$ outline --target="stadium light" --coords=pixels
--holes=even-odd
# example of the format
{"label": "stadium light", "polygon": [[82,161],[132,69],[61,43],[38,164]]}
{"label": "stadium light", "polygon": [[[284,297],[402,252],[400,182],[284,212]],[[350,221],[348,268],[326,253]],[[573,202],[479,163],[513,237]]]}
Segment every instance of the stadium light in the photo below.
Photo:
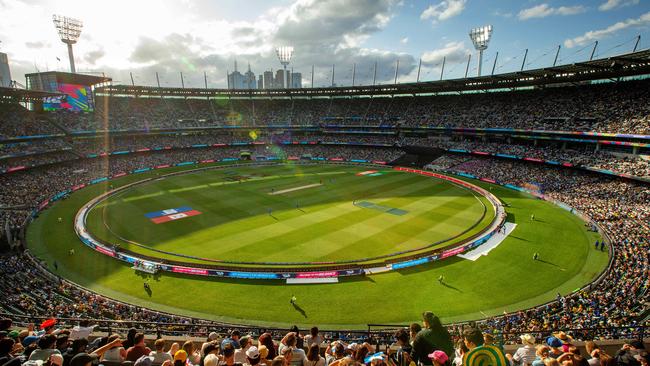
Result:
{"label": "stadium light", "polygon": [[285,88],[288,88],[287,67],[289,64],[292,57],[294,51],[293,47],[289,46],[282,46],[277,48],[276,49],[276,54],[284,70],[283,73]]}
{"label": "stadium light", "polygon": [[76,43],[80,36],[83,25],[82,21],[69,17],[57,15],[53,15],[53,21],[62,42],[67,44],[71,73],[76,73],[72,45]]}
{"label": "stadium light", "polygon": [[491,24],[484,26],[472,29],[469,34],[475,48],[475,49],[479,51],[478,76],[481,76],[481,71],[483,51],[487,49],[492,34],[493,28]]}

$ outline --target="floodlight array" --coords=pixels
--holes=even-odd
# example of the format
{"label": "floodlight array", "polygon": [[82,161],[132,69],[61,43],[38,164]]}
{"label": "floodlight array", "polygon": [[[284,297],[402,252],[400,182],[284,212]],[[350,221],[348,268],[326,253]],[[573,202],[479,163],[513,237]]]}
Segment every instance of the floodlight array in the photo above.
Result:
{"label": "floodlight array", "polygon": [[282,65],[285,66],[289,64],[293,54],[294,49],[290,46],[283,46],[276,48],[276,53],[279,60]]}
{"label": "floodlight array", "polygon": [[80,36],[83,25],[82,21],[72,18],[64,16],[57,15],[53,15],[53,21],[62,42],[69,44],[73,44],[76,43]]}
{"label": "floodlight array", "polygon": [[487,49],[489,42],[491,38],[493,28],[492,25],[487,25],[481,27],[475,28],[470,31],[469,35],[474,45],[475,49],[480,50],[478,51]]}

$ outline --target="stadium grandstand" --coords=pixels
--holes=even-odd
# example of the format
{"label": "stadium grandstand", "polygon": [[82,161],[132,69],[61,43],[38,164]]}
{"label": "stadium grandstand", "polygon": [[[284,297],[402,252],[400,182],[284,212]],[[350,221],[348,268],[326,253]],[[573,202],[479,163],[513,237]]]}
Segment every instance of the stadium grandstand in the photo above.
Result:
{"label": "stadium grandstand", "polygon": [[[589,58],[571,63],[554,63],[526,69],[527,49],[520,70],[497,72],[498,52],[491,72],[469,77],[471,55],[462,74],[444,79],[444,56],[439,80],[420,81],[420,60],[415,81],[398,82],[400,58],[387,82],[355,83],[356,63],[348,85],[336,85],[333,65],[330,85],[316,86],[291,68],[292,48],[274,48],[282,69],[260,75],[225,70],[227,87],[206,87],[186,86],[182,71],[179,86],[144,83],[115,81],[108,73],[76,72],[72,50],[83,24],[74,18],[54,16],[54,23],[69,51],[70,71],[27,72],[25,84],[0,85],[0,294],[0,366],[260,365],[277,366],[420,366],[639,366],[648,364],[650,332],[650,50],[639,46],[640,35],[629,51],[597,57],[597,41]],[[489,25],[469,32],[483,65],[483,50],[473,35],[494,30]],[[550,13],[588,12],[581,4],[574,9],[550,8]],[[433,5],[421,14],[426,20],[439,10]],[[648,20],[646,13],[622,29]],[[523,9],[517,16],[523,22],[530,15]],[[649,5],[631,1],[629,9]]]}

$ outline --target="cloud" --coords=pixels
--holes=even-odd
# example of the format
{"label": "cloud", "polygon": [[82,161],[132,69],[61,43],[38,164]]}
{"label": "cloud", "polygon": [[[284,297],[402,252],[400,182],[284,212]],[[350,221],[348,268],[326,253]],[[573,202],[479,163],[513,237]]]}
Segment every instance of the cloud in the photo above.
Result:
{"label": "cloud", "polygon": [[606,28],[597,30],[589,31],[580,36],[570,39],[565,40],[564,43],[565,47],[570,48],[586,44],[609,36],[617,32],[627,28],[645,26],[650,25],[650,12],[647,12],[638,18],[630,18],[613,24]]}
{"label": "cloud", "polygon": [[49,47],[51,45],[44,43],[46,42],[35,41],[37,42],[25,42],[25,46],[28,48],[35,49],[40,49],[45,47]]}
{"label": "cloud", "polygon": [[103,57],[106,54],[103,48],[98,48],[98,49],[88,52],[85,54],[84,59],[88,64],[95,65],[97,61]]}
{"label": "cloud", "polygon": [[[81,3],[68,14],[85,21],[81,38],[75,46],[77,69],[81,71],[103,72],[112,77],[116,83],[129,83],[132,72],[136,83],[144,85],[155,85],[157,71],[163,86],[180,86],[179,72],[183,72],[186,87],[203,87],[203,73],[207,72],[209,87],[224,87],[226,71],[232,69],[236,58],[242,70],[249,60],[255,74],[280,67],[273,49],[281,45],[293,45],[296,51],[290,67],[302,73],[305,80],[310,79],[311,66],[315,64],[315,86],[328,85],[331,81],[331,65],[336,63],[336,83],[341,84],[351,83],[352,63],[356,63],[356,83],[372,83],[372,70],[376,61],[378,82],[393,82],[396,59],[400,59],[399,78],[406,80],[417,67],[417,60],[411,55],[365,46],[365,40],[386,28],[401,4],[401,0],[293,0],[278,7],[261,12],[258,16],[242,20],[221,19],[181,2],[170,0],[146,0],[134,2],[130,0],[113,0],[112,6],[99,13],[92,3]],[[67,62],[56,63],[55,58],[68,59],[65,45],[60,42],[51,22],[51,16],[57,9],[47,1],[26,2],[18,0],[0,0],[0,11],[4,19],[0,24],[0,39],[7,41],[2,46],[10,51],[10,63],[13,75],[21,75],[36,69],[45,70],[48,62],[64,69]],[[20,17],[25,14],[32,14],[33,24],[24,23]],[[117,18],[130,27],[114,27],[113,21]],[[29,48],[26,43],[44,43],[41,49]],[[133,11],[124,13],[120,10],[133,5]],[[13,33],[21,34],[21,38],[9,37]]]}
{"label": "cloud", "polygon": [[505,18],[512,18],[513,14],[512,12],[503,12],[499,10],[497,10],[493,12],[493,15]]}
{"label": "cloud", "polygon": [[443,21],[461,14],[464,9],[467,0],[444,0],[439,3],[435,5],[431,5],[422,12],[419,19],[426,20],[431,19],[434,24],[439,21]]}
{"label": "cloud", "polygon": [[405,37],[401,39],[400,42],[400,43],[405,44],[407,44],[409,40],[409,38],[407,37]]}
{"label": "cloud", "polygon": [[606,2],[601,4],[598,8],[601,11],[608,11],[620,7],[635,5],[639,4],[639,0],[607,0]]}
{"label": "cloud", "polygon": [[572,6],[568,6],[552,7],[545,3],[521,10],[518,14],[518,18],[521,20],[526,20],[534,18],[542,18],[547,17],[553,15],[559,15],[564,16],[573,15],[586,12],[586,8],[582,5]]}
{"label": "cloud", "polygon": [[466,59],[467,55],[471,53],[471,50],[466,47],[464,42],[450,42],[446,44],[441,48],[433,50],[426,52],[422,55],[422,60],[423,64],[430,65],[436,65],[442,62],[443,58],[446,58],[446,62],[453,63],[459,62]]}

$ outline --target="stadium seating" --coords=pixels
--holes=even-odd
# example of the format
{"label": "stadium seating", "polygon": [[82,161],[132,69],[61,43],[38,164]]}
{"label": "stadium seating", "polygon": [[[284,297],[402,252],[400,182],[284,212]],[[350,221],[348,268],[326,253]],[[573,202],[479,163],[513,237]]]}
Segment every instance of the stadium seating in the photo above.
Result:
{"label": "stadium seating", "polygon": [[[229,101],[162,98],[97,97],[97,112],[88,114],[61,112],[42,114],[29,112],[17,104],[0,104],[0,134],[5,140],[1,147],[0,202],[6,208],[1,215],[2,225],[18,237],[33,209],[57,193],[91,180],[145,167],[239,156],[241,150],[248,150],[253,157],[281,153],[287,156],[312,156],[391,161],[402,155],[401,147],[413,145],[503,154],[569,163],[573,166],[609,170],[639,178],[650,178],[650,162],[625,154],[579,149],[565,150],[553,144],[517,144],[476,139],[408,137],[393,127],[426,126],[605,132],[650,135],[650,80],[513,92],[390,98],[266,100],[233,99]],[[612,240],[613,261],[607,274],[589,288],[540,307],[480,321],[482,328],[502,332],[549,332],[556,329],[603,328],[597,334],[574,332],[576,338],[617,338],[635,335],[650,297],[647,276],[650,246],[650,190],[647,183],[579,170],[527,162],[447,152],[429,164],[436,169],[493,179],[502,184],[522,185],[533,181],[543,186],[545,195],[580,210],[604,229]],[[80,318],[196,324],[204,331],[216,327],[214,323],[157,312],[114,301],[47,275],[25,253],[0,256],[0,288],[5,295],[0,306],[3,312],[22,316]],[[261,126],[304,126],[321,128],[298,131],[265,131],[252,138],[250,132]],[[329,126],[358,126],[359,130],[391,126],[378,134],[338,133]],[[112,134],[72,133],[95,130],[141,130]],[[246,126],[232,131],[209,131],[200,129],[221,126]],[[186,129],[179,132],[151,133],[151,129]],[[48,137],[20,139],[16,136],[50,135]],[[313,142],[309,145],[282,144],[297,141]],[[246,144],[241,146],[214,146],[234,143]],[[174,327],[163,327],[163,331],[172,332]]]}

